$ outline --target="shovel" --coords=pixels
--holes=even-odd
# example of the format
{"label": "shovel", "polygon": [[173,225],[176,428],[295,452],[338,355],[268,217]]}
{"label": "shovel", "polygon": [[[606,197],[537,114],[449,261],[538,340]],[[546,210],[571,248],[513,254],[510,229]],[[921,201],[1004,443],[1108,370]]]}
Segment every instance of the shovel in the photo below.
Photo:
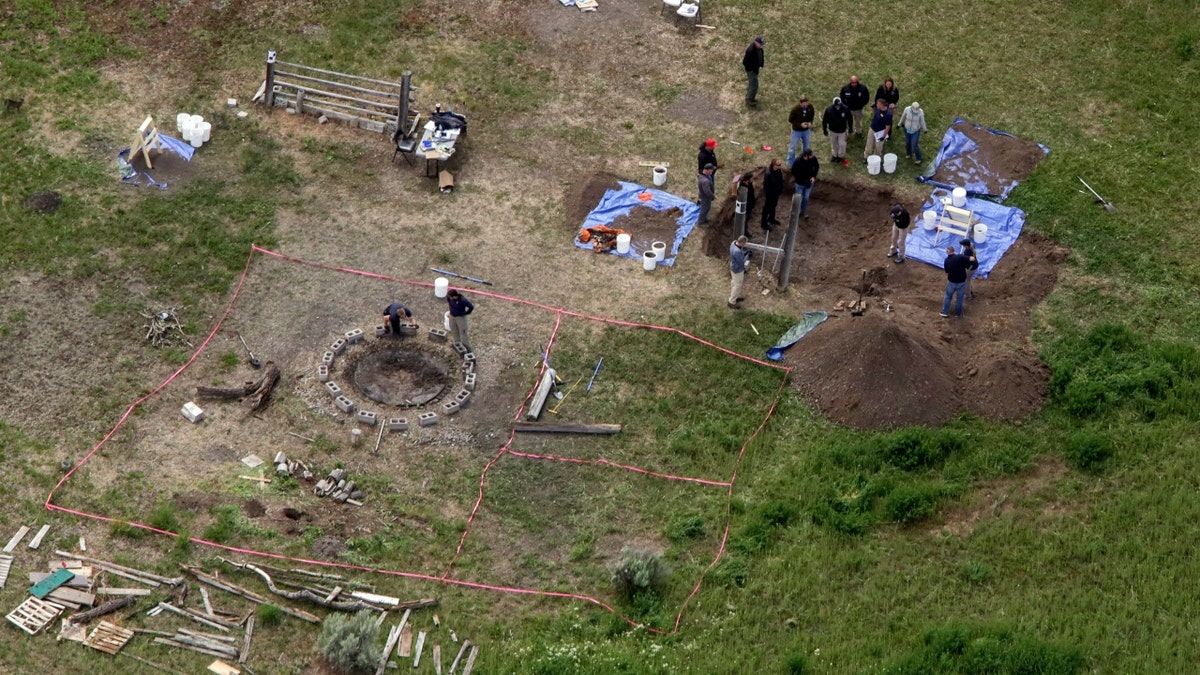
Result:
{"label": "shovel", "polygon": [[1116,207],[1102,197],[1088,184],[1080,177],[1076,176],[1080,181],[1096,199],[1097,203],[1102,203],[1107,211],[1111,213],[1116,211]]}
{"label": "shovel", "polygon": [[255,357],[253,353],[248,346],[244,339],[238,331],[237,336],[250,356],[250,365],[255,369],[261,368],[261,361]]}

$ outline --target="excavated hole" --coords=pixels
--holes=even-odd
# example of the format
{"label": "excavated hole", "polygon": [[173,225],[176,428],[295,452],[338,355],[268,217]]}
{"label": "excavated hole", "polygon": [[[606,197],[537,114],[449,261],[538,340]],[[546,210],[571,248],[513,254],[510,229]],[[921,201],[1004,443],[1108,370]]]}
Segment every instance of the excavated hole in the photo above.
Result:
{"label": "excavated hole", "polygon": [[346,369],[348,378],[359,391],[368,398],[379,403],[401,407],[413,407],[427,405],[436,401],[450,389],[455,373],[442,355],[413,346],[402,348],[391,346],[377,348],[361,354],[354,353]]}

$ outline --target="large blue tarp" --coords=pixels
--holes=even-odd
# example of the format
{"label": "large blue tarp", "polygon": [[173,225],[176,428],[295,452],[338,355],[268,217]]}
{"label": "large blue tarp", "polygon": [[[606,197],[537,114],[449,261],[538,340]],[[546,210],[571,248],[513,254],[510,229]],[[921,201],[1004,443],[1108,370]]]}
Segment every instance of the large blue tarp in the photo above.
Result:
{"label": "large blue tarp", "polygon": [[[668,246],[665,260],[659,262],[660,265],[672,265],[682,243],[695,227],[698,219],[699,206],[691,201],[654,188],[649,188],[630,182],[618,181],[620,188],[608,190],[594,209],[587,215],[581,229],[601,225],[610,226],[617,218],[629,214],[635,207],[642,206],[663,212],[678,207],[683,214],[676,221],[678,226],[673,240]],[[641,261],[646,247],[637,240],[636,231],[630,250],[627,254],[618,254],[614,248],[610,254]],[[579,242],[577,230],[574,242],[577,247],[593,251],[592,244]],[[643,194],[649,195],[649,199],[643,201]]]}
{"label": "large blue tarp", "polygon": [[793,345],[827,319],[829,315],[824,311],[805,311],[801,322],[794,325],[777,341],[776,345],[766,351],[766,357],[771,360],[776,361],[782,360],[784,350]]}
{"label": "large blue tarp", "polygon": [[[970,195],[994,198],[1003,201],[1026,175],[1005,175],[999,171],[979,145],[954,125],[964,124],[986,133],[1017,140],[1022,140],[1009,133],[973,124],[962,118],[957,118],[945,133],[930,175],[917,178],[923,182],[946,189],[961,187]],[[1049,148],[1041,144],[1036,144],[1044,155],[1049,153]]]}
{"label": "large blue tarp", "polygon": [[[985,278],[1017,239],[1021,232],[1027,215],[1019,209],[1001,205],[989,200],[978,198],[967,198],[964,208],[975,212],[975,218],[987,227],[985,242],[975,244],[979,266],[975,276]],[[952,246],[959,250],[960,235],[925,229],[922,215],[924,211],[932,210],[940,216],[944,201],[950,198],[945,190],[934,190],[920,213],[915,214],[906,241],[906,257],[928,263],[941,268],[946,256],[945,247]]]}

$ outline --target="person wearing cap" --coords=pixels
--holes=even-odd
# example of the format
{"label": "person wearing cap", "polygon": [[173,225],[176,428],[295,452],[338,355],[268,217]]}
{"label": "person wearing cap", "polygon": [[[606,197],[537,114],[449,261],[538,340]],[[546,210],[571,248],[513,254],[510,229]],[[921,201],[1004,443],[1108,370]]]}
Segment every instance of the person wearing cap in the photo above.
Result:
{"label": "person wearing cap", "polygon": [[901,204],[897,203],[891,209],[889,215],[891,223],[891,240],[888,253],[889,258],[894,257],[894,262],[900,264],[905,261],[906,243],[906,238],[911,219],[910,214]]}
{"label": "person wearing cap", "polygon": [[712,138],[709,138],[700,145],[697,158],[698,162],[698,167],[697,171],[702,172],[706,164],[711,164],[715,167],[719,165],[715,150],[719,142]]}
{"label": "person wearing cap", "polygon": [[970,272],[969,269],[974,259],[968,255],[957,253],[953,247],[946,247],[947,256],[944,262],[943,267],[947,275],[947,283],[945,291],[943,305],[940,315],[948,319],[952,300],[956,295],[955,316],[962,318],[963,314],[964,297]]}
{"label": "person wearing cap", "polygon": [[869,127],[864,150],[864,158],[868,158],[872,155],[883,155],[885,148],[885,143],[890,136],[893,122],[893,114],[889,108],[886,99],[877,99]]}
{"label": "person wearing cap", "polygon": [[753,106],[757,105],[758,78],[759,72],[765,63],[764,51],[765,41],[764,37],[760,35],[755,37],[745,51],[742,63],[747,75],[747,89],[745,99],[747,104]]}
{"label": "person wearing cap", "polygon": [[967,299],[974,299],[974,295],[972,287],[972,282],[975,272],[979,266],[978,256],[971,238],[964,238],[959,242],[962,249],[962,254],[968,256],[972,262],[968,266],[968,272],[964,291]]}
{"label": "person wearing cap", "polygon": [[839,95],[843,102],[850,111],[853,118],[851,128],[859,137],[863,137],[863,109],[871,103],[869,88],[861,84],[857,76],[852,75],[847,85],[843,86]]}
{"label": "person wearing cap", "polygon": [[402,314],[407,318],[411,318],[412,314],[411,310],[399,302],[393,302],[386,307],[383,312],[383,316],[388,320],[390,327],[390,333],[394,336],[400,336],[400,315]]}
{"label": "person wearing cap", "polygon": [[781,224],[776,218],[777,202],[783,191],[784,181],[781,161],[777,157],[770,162],[764,173],[763,183],[764,187],[764,199],[761,217],[761,226],[764,233],[768,233],[772,227]]}
{"label": "person wearing cap", "polygon": [[915,164],[921,164],[924,160],[919,144],[920,134],[926,130],[926,125],[924,112],[919,103],[914,101],[909,107],[905,108],[899,122],[899,127],[905,131],[906,151],[906,158],[912,158]]}
{"label": "person wearing cap", "polygon": [[851,112],[840,97],[835,97],[831,105],[825,109],[822,119],[822,125],[823,133],[830,138],[831,150],[831,161],[849,165],[849,161],[845,158],[847,138],[853,123]]}
{"label": "person wearing cap", "polygon": [[708,222],[708,217],[712,203],[715,197],[715,186],[713,176],[716,166],[710,163],[705,165],[698,174],[697,181],[700,209],[697,224],[702,226]]}
{"label": "person wearing cap", "polygon": [[899,101],[900,93],[896,87],[893,78],[887,77],[877,90],[875,96],[876,99],[883,99],[888,102],[889,109],[894,111]]}
{"label": "person wearing cap", "polygon": [[802,95],[798,104],[794,106],[789,115],[789,121],[792,130],[790,143],[787,156],[789,166],[794,162],[797,143],[802,143],[802,150],[808,150],[810,146],[811,127],[814,121],[815,111],[809,103],[807,96]]}
{"label": "person wearing cap", "polygon": [[[795,182],[795,198],[800,198],[800,216],[807,218],[807,208],[810,196],[815,185],[815,181],[819,171],[819,162],[810,149],[804,151],[791,167],[791,172]],[[793,204],[793,213],[796,208]]]}
{"label": "person wearing cap", "polygon": [[468,315],[472,313],[475,308],[473,304],[456,289],[450,289],[446,297],[450,318],[450,327],[454,340],[467,348],[468,352],[472,351],[469,341],[468,326]]}
{"label": "person wearing cap", "polygon": [[746,248],[748,238],[744,235],[738,237],[730,246],[730,262],[731,284],[730,294],[727,304],[731,309],[741,309],[741,302],[745,299],[741,294],[748,261],[752,255],[752,251]]}

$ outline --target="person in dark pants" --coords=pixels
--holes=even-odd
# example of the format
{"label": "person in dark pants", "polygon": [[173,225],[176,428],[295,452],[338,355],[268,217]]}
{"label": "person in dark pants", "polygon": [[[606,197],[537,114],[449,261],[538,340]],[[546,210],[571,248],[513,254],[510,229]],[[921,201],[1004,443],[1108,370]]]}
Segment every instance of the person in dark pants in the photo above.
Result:
{"label": "person in dark pants", "polygon": [[832,104],[824,111],[822,119],[822,127],[824,135],[829,136],[831,145],[831,162],[841,163],[849,166],[849,161],[845,158],[848,133],[853,126],[853,119],[849,109],[844,104],[840,97],[835,97]]}
{"label": "person in dark pants", "polygon": [[707,225],[709,212],[713,201],[715,198],[715,187],[713,177],[715,166],[711,163],[705,165],[697,177],[698,197],[700,208],[697,225]]}
{"label": "person in dark pants", "polygon": [[810,104],[807,97],[802,95],[800,101],[792,110],[789,115],[789,121],[792,131],[787,157],[789,165],[793,162],[796,155],[796,146],[800,143],[802,151],[810,148],[811,129],[815,119],[815,110]]}
{"label": "person in dark pants", "polygon": [[715,167],[720,166],[715,151],[718,143],[715,139],[709,138],[700,145],[697,157],[697,173],[702,172],[706,164],[711,164]]}
{"label": "person in dark pants", "polygon": [[795,189],[795,198],[801,198],[800,216],[807,219],[807,209],[810,196],[815,185],[815,181],[819,171],[819,163],[811,149],[804,151],[791,167],[791,172],[796,184]]}
{"label": "person in dark pants", "polygon": [[863,110],[871,101],[869,89],[860,83],[858,77],[852,75],[847,85],[843,86],[839,96],[850,111],[852,116],[852,129],[860,138],[863,134]]}
{"label": "person in dark pants", "polygon": [[393,302],[385,308],[383,314],[389,322],[391,334],[397,337],[400,333],[400,318],[401,312],[407,318],[411,318],[413,312],[399,302]]}
{"label": "person in dark pants", "polygon": [[469,351],[473,351],[469,342],[468,321],[467,316],[473,312],[475,306],[456,289],[451,289],[446,296],[450,315],[450,326],[454,340],[464,345]]}
{"label": "person in dark pants", "polygon": [[742,235],[749,236],[749,227],[752,214],[757,202],[756,193],[751,172],[747,171],[740,176],[738,183],[738,192],[740,193],[740,188],[745,187],[747,191],[745,206],[745,217]]}
{"label": "person in dark pants", "polygon": [[962,254],[967,256],[971,259],[971,263],[968,267],[968,273],[966,281],[965,293],[968,299],[974,299],[975,295],[972,288],[972,280],[975,273],[979,266],[977,254],[973,243],[970,238],[963,238],[960,243],[962,250]]}
{"label": "person in dark pants", "polygon": [[952,298],[957,298],[955,306],[955,316],[961,318],[963,314],[963,308],[969,270],[974,259],[967,255],[957,253],[953,247],[946,247],[947,256],[944,262],[943,267],[947,275],[947,283],[945,291],[943,305],[940,315],[944,318],[948,318],[950,310]]}
{"label": "person in dark pants", "polygon": [[763,36],[756,36],[747,48],[744,54],[742,63],[747,75],[747,89],[745,99],[746,103],[751,106],[757,106],[758,77],[760,69],[765,65],[764,49],[765,43]]}
{"label": "person in dark pants", "polygon": [[906,238],[911,220],[909,212],[901,204],[897,203],[892,208],[889,214],[892,225],[891,232],[891,242],[889,248],[888,257],[894,257],[894,262],[898,264],[905,262]]}
{"label": "person in dark pants", "polygon": [[776,211],[778,200],[782,193],[784,185],[784,178],[782,170],[782,165],[779,159],[773,159],[764,174],[764,198],[761,217],[761,226],[764,232],[769,232],[772,227],[781,224],[776,218]]}
{"label": "person in dark pants", "polygon": [[881,98],[887,101],[889,110],[894,110],[899,101],[900,93],[896,87],[894,81],[891,77],[887,77],[881,86],[877,88],[875,99],[877,100]]}

